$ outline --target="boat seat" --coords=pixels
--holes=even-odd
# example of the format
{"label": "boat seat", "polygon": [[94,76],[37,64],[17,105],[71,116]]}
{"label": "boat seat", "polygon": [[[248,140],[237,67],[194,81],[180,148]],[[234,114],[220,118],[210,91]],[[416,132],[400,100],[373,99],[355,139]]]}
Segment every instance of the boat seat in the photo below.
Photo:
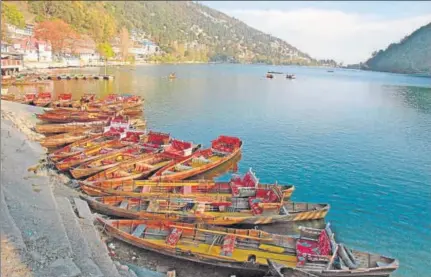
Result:
{"label": "boat seat", "polygon": [[141,224],[137,226],[133,232],[132,235],[139,238],[140,237],[141,237],[145,230],[147,226],[143,224]]}
{"label": "boat seat", "polygon": [[120,206],[118,207],[125,209],[128,207],[128,201],[127,200],[123,200],[120,204]]}
{"label": "boat seat", "polygon": [[192,169],[193,167],[180,164],[179,164],[175,166],[175,169],[178,171],[183,171]]}
{"label": "boat seat", "polygon": [[387,263],[378,261],[376,262],[377,266],[378,267],[384,267],[390,265]]}

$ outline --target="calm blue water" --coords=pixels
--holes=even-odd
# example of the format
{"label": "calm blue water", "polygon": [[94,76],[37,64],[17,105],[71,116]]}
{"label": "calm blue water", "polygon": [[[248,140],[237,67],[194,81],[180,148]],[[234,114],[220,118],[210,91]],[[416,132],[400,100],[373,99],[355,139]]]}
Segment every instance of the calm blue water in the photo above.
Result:
{"label": "calm blue water", "polygon": [[[145,114],[151,129],[170,132],[175,137],[209,145],[209,141],[221,134],[238,136],[244,140],[243,158],[239,164],[239,172],[245,172],[251,166],[262,182],[292,183],[297,187],[292,200],[299,201],[330,203],[331,209],[327,219],[333,224],[338,240],[358,249],[399,258],[401,266],[394,276],[417,277],[431,276],[431,79],[392,74],[341,70],[329,73],[324,69],[313,68],[225,65],[174,65],[170,66],[139,66],[134,69],[126,68],[110,69],[117,77],[114,83],[100,82],[72,84],[70,80],[54,84],[56,91],[67,90],[78,93],[99,91],[104,94],[114,92],[132,92],[146,97]],[[272,81],[263,77],[268,70],[282,71],[297,74],[297,80],[287,80],[278,74]],[[176,71],[178,78],[169,82],[166,77],[171,71]]]}

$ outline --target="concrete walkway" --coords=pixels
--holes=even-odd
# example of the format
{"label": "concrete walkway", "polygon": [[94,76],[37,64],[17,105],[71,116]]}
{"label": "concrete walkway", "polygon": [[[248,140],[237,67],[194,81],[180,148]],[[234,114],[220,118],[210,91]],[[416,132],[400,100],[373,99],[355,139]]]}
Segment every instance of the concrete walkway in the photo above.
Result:
{"label": "concrete walkway", "polygon": [[79,219],[75,213],[73,200],[70,193],[65,193],[65,189],[54,189],[64,184],[56,184],[60,178],[36,175],[26,169],[37,164],[39,160],[46,157],[45,151],[37,142],[29,140],[27,135],[31,136],[31,129],[35,119],[33,114],[38,108],[5,101],[2,101],[1,142],[1,193],[0,202],[1,238],[2,254],[2,276],[67,277],[106,277],[134,276],[125,271],[120,275],[113,262],[107,254],[106,245],[100,241],[99,235],[90,219]]}

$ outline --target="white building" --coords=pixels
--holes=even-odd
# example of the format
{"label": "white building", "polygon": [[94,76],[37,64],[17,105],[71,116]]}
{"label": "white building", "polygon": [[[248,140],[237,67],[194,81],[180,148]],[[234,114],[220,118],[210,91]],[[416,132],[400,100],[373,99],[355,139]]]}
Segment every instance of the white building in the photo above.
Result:
{"label": "white building", "polygon": [[9,24],[7,24],[7,32],[8,32],[10,37],[13,38],[18,38],[29,37],[33,36],[33,33],[34,25],[28,24],[23,28],[20,28],[16,26]]}
{"label": "white building", "polygon": [[51,47],[48,43],[41,41],[37,40],[32,37],[28,37],[23,39],[16,39],[13,43],[13,49],[17,52],[23,54],[24,61],[30,61],[34,62],[38,61],[43,62],[52,62],[52,52]]}

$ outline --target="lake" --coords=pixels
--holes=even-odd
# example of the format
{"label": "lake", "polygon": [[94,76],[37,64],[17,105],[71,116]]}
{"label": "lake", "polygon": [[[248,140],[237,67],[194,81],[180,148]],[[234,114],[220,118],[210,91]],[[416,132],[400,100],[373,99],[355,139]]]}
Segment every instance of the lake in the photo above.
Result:
{"label": "lake", "polygon": [[[115,81],[57,81],[46,89],[59,93],[72,91],[76,97],[89,91],[104,95],[111,93],[134,93],[145,98],[145,115],[150,129],[169,132],[176,138],[193,141],[208,146],[211,140],[221,134],[239,136],[244,142],[242,158],[237,167],[238,172],[244,173],[251,167],[262,182],[292,183],[297,187],[292,200],[299,201],[330,203],[331,209],[327,217],[337,235],[338,240],[358,249],[398,258],[401,266],[394,276],[415,277],[430,276],[431,254],[431,79],[404,75],[336,69],[333,74],[322,68],[240,65],[146,65],[133,67],[109,68],[108,72],[115,75]],[[297,74],[297,80],[286,80],[283,75],[275,75],[275,79],[265,79],[267,70]],[[178,79],[170,81],[166,77],[174,70]],[[104,69],[90,69],[80,72],[97,73]],[[229,178],[229,173],[218,177],[224,180]]]}

